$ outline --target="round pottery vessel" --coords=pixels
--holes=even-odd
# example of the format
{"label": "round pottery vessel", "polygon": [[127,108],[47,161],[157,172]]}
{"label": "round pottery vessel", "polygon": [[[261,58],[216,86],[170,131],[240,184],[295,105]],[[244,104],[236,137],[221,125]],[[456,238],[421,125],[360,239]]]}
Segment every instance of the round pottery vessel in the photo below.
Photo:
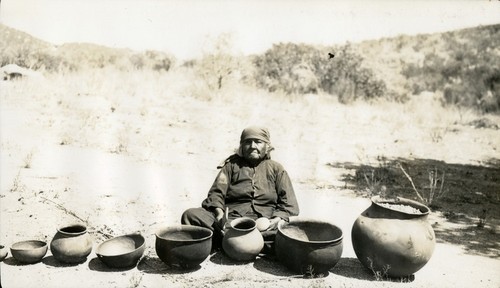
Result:
{"label": "round pottery vessel", "polygon": [[256,227],[256,221],[250,218],[243,217],[232,220],[229,228],[226,232],[222,241],[222,246],[225,253],[231,258],[238,261],[246,261],[253,260],[260,252],[263,248],[264,244],[263,236]]}
{"label": "round pottery vessel", "polygon": [[343,231],[338,227],[330,223],[309,219],[294,218],[296,219],[290,219],[290,222],[280,221],[275,241],[275,245],[276,255],[280,262],[292,271],[303,274],[312,273],[317,274],[326,273],[337,264],[341,257],[343,250]]}
{"label": "round pottery vessel", "polygon": [[263,217],[256,219],[256,226],[259,231],[264,231],[268,229],[270,225],[270,220],[267,218]]}
{"label": "round pottery vessel", "polygon": [[114,268],[119,268],[134,267],[142,256],[145,249],[145,238],[139,234],[130,234],[117,237],[107,240],[99,245],[96,249],[96,254],[100,260],[108,266]]}
{"label": "round pottery vessel", "polygon": [[64,263],[80,263],[86,261],[87,257],[91,252],[92,248],[92,240],[90,236],[87,232],[86,226],[78,224],[58,228],[57,231],[50,244],[50,249],[55,259]]}
{"label": "round pottery vessel", "polygon": [[213,232],[207,228],[189,225],[180,225],[159,229],[156,233],[156,238],[155,249],[158,256],[162,261],[168,265],[177,266],[188,269],[198,266],[201,263],[209,256],[211,249]]}
{"label": "round pottery vessel", "polygon": [[34,240],[28,240],[24,241],[18,242],[12,245],[10,249],[13,257],[20,262],[28,264],[36,263],[42,260],[42,258],[46,255],[48,248],[47,243],[42,241]]}
{"label": "round pottery vessel", "polygon": [[376,196],[371,199],[372,203],[357,219],[352,228],[352,244],[357,257],[364,266],[372,271],[385,271],[389,277],[401,277],[410,276],[423,267],[431,258],[435,245],[435,235],[432,227],[426,219],[430,211],[428,207],[418,202],[406,198],[384,199]]}
{"label": "round pottery vessel", "polygon": [[6,258],[8,254],[8,250],[5,246],[1,245],[0,246],[0,262],[4,260]]}

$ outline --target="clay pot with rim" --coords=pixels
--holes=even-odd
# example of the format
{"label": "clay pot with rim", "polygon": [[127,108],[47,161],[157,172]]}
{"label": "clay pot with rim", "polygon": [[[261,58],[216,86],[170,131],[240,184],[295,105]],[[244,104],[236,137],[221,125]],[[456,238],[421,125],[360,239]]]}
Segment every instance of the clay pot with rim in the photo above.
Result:
{"label": "clay pot with rim", "polygon": [[325,274],[339,262],[343,251],[343,233],[340,227],[333,224],[318,220],[295,217],[288,222],[280,221],[278,228],[278,232],[276,236],[275,243],[276,256],[281,263],[291,270],[307,276]]}
{"label": "clay pot with rim", "polygon": [[427,219],[430,209],[421,203],[408,199],[402,198],[386,199],[376,196],[371,199],[372,203],[357,219],[352,228],[352,242],[354,250],[360,262],[369,270],[385,273],[390,277],[404,277],[412,275],[424,266],[431,258],[435,245],[435,233]]}
{"label": "clay pot with rim", "polygon": [[207,228],[203,227],[188,225],[178,225],[174,226],[164,227],[156,231],[155,251],[160,259],[166,264],[170,266],[176,266],[185,269],[192,269],[198,266],[209,256],[212,246],[212,241],[213,231]]}
{"label": "clay pot with rim", "polygon": [[11,253],[14,258],[18,261],[22,263],[29,264],[40,262],[47,252],[48,248],[46,241],[34,240],[25,240],[27,241],[22,241],[14,243],[11,247]]}
{"label": "clay pot with rim", "polygon": [[229,229],[225,233],[222,243],[222,247],[227,256],[238,261],[248,261],[252,260],[262,251],[264,244],[264,240],[262,235],[256,227],[256,221],[250,218],[242,217],[243,218],[238,218],[231,221]]}
{"label": "clay pot with rim", "polygon": [[99,259],[108,266],[112,268],[124,268],[136,266],[143,254],[145,249],[145,238],[141,234],[137,233],[135,234],[129,234],[116,237],[109,239],[98,245],[95,252]]}
{"label": "clay pot with rim", "polygon": [[50,244],[50,249],[55,259],[61,262],[70,264],[77,263],[81,263],[86,261],[87,257],[91,252],[93,243],[90,235],[88,234],[86,226],[79,224],[72,224],[74,225],[65,226],[58,228],[57,231]]}

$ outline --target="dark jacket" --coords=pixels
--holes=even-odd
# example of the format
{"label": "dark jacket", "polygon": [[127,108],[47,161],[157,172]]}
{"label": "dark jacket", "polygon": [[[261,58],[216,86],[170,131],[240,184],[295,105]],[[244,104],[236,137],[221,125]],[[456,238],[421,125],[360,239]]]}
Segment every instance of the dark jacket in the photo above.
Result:
{"label": "dark jacket", "polygon": [[230,217],[239,217],[244,216],[249,212],[253,211],[260,216],[270,218],[278,216],[286,220],[291,216],[298,215],[299,209],[293,188],[288,173],[284,170],[283,166],[275,161],[269,159],[261,161],[257,166],[253,167],[242,157],[236,156],[230,158],[222,168],[209,191],[208,196],[202,203],[202,207],[209,210],[216,208],[224,209],[228,207]]}

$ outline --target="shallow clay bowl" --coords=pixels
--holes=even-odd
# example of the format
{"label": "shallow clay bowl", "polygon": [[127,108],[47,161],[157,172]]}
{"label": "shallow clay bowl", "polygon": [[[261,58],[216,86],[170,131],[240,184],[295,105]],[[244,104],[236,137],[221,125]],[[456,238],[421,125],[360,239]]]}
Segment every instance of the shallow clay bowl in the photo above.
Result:
{"label": "shallow clay bowl", "polygon": [[131,234],[120,236],[107,240],[99,245],[96,250],[96,254],[100,260],[108,266],[114,268],[123,268],[136,266],[137,263],[144,253],[145,247],[145,238],[139,234]]}
{"label": "shallow clay bowl", "polygon": [[23,241],[15,243],[10,248],[12,256],[17,260],[22,263],[30,264],[38,262],[46,255],[48,248],[47,243],[43,241],[35,240],[26,240],[28,241]]}
{"label": "shallow clay bowl", "polygon": [[208,257],[210,253],[212,245],[212,237],[213,233],[210,229],[202,227],[187,225],[177,225],[179,226],[168,227],[160,229],[156,232],[156,241],[155,245],[156,253],[162,261],[168,265],[176,266],[187,269],[196,267]]}

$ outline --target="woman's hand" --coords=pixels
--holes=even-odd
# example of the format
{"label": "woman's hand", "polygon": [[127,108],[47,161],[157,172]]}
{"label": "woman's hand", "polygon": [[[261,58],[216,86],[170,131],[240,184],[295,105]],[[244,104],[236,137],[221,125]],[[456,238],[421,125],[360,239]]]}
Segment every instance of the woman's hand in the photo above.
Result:
{"label": "woman's hand", "polygon": [[219,222],[224,218],[224,210],[220,208],[215,208],[214,212],[216,220]]}
{"label": "woman's hand", "polygon": [[278,225],[278,224],[281,219],[281,218],[277,216],[275,217],[274,217],[269,220],[270,222],[269,228],[266,230],[272,230],[277,229]]}
{"label": "woman's hand", "polygon": [[215,208],[214,211],[215,216],[216,220],[216,224],[223,233],[224,231],[224,226],[227,220],[224,210],[220,208]]}

